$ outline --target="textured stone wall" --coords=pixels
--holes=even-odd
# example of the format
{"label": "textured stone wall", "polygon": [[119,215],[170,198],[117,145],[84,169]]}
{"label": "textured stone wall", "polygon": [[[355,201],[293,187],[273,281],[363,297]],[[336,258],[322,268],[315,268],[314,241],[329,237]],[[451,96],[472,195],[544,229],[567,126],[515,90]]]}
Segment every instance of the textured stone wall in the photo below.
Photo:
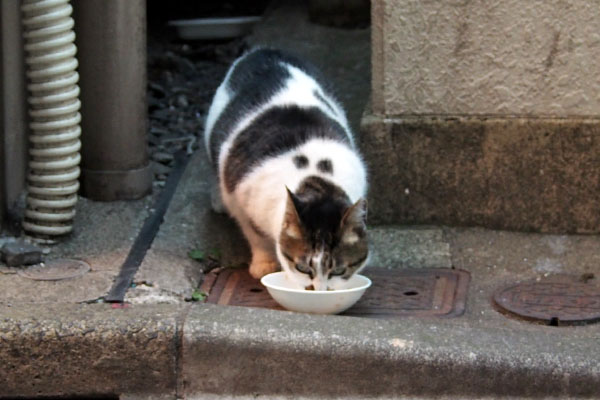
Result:
{"label": "textured stone wall", "polygon": [[505,0],[501,1],[469,0],[428,1],[410,0],[373,0],[373,112],[380,115],[457,115],[470,114],[566,117],[599,115],[600,109],[600,5],[599,1],[569,0]]}
{"label": "textured stone wall", "polygon": [[372,0],[372,110],[367,110],[362,122],[361,146],[370,168],[370,221],[377,223],[418,223],[472,226],[525,231],[600,233],[600,71],[600,2],[596,0]]}
{"label": "textured stone wall", "polygon": [[360,144],[370,169],[369,222],[375,224],[403,223],[408,224],[437,224],[455,226],[480,226],[497,229],[562,233],[600,233],[600,122],[595,119],[493,118],[457,117],[453,118],[415,117],[396,118],[368,116],[363,119],[363,133]]}

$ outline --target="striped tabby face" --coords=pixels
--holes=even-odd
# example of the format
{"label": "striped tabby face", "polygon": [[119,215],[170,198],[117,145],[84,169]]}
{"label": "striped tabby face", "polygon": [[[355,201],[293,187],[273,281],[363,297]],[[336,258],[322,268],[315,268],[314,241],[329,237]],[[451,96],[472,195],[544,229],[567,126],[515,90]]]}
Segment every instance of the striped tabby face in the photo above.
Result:
{"label": "striped tabby face", "polygon": [[288,198],[285,217],[278,245],[278,254],[282,265],[289,275],[304,288],[316,290],[342,289],[349,278],[366,264],[368,256],[368,246],[365,221],[366,215],[366,201],[361,199],[350,207],[332,199],[322,199],[312,204],[305,202],[288,191]]}

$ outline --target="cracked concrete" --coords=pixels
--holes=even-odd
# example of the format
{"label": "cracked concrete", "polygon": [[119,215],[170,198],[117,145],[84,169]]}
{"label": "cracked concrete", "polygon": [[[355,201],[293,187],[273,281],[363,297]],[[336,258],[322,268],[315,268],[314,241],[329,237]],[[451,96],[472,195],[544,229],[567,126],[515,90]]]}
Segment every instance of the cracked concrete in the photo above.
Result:
{"label": "cracked concrete", "polygon": [[56,281],[39,281],[28,279],[17,273],[21,268],[0,268],[0,304],[41,303],[79,303],[100,299],[108,292],[140,229],[152,203],[153,195],[139,201],[106,203],[96,202],[81,198],[76,207],[77,217],[74,222],[74,232],[63,243],[47,248],[48,254],[44,256],[45,260],[68,258],[83,260],[91,266],[91,270],[87,274],[71,279]]}
{"label": "cracked concrete", "polygon": [[[215,257],[218,264],[227,267],[233,267],[246,264],[250,255],[245,240],[234,222],[229,217],[213,213],[210,206],[211,175],[212,171],[203,151],[198,151],[191,159],[181,180],[159,232],[134,278],[134,282],[141,282],[145,283],[129,290],[126,296],[126,301],[137,302],[156,301],[181,302],[191,298],[192,293],[198,287],[209,262],[208,257]],[[207,260],[201,262],[191,259],[187,254],[192,250],[200,250],[206,254]]]}

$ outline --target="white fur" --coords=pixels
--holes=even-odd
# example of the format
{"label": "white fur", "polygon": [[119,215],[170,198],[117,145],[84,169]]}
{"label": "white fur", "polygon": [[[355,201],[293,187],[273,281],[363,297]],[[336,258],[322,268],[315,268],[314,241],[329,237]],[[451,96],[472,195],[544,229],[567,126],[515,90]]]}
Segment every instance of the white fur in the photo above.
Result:
{"label": "white fur", "polygon": [[[287,83],[287,87],[277,96],[273,100],[282,104],[295,104],[303,106],[314,106],[318,107],[327,115],[338,122],[344,129],[349,139],[353,144],[353,138],[349,128],[345,114],[339,104],[332,98],[323,92],[323,91],[316,81],[301,70],[293,66],[284,64],[287,68],[291,76]],[[333,107],[333,113],[325,103],[314,94],[315,91]]]}
{"label": "white fur", "polygon": [[[272,263],[275,253],[284,270],[297,279],[299,284],[307,286],[303,280],[311,281],[307,275],[294,273],[282,256],[278,244],[259,237],[249,223],[251,219],[257,227],[274,239],[278,238],[282,228],[287,197],[286,186],[294,193],[302,181],[309,176],[320,176],[333,182],[345,192],[353,203],[367,194],[365,165],[356,152],[347,145],[331,139],[312,139],[296,148],[276,157],[265,160],[254,168],[237,186],[233,193],[229,193],[224,186],[224,165],[231,147],[238,134],[262,114],[271,108],[277,106],[294,105],[302,107],[317,107],[328,116],[339,123],[347,134],[350,143],[354,143],[345,114],[340,105],[323,91],[316,81],[301,70],[285,63],[290,75],[283,88],[276,93],[263,105],[240,120],[221,147],[218,163],[220,188],[223,204],[229,212],[239,223],[252,249],[251,273],[257,277],[264,273],[272,272],[277,267]],[[210,136],[216,122],[223,111],[234,96],[228,85],[231,74],[240,59],[238,59],[231,68],[216,93],[208,113],[205,130],[205,145],[210,154]],[[333,173],[323,173],[316,168],[317,162],[323,159],[329,159],[333,167]],[[301,153],[310,160],[307,168],[298,169],[293,162],[293,157]],[[334,286],[341,287],[345,281],[339,278]],[[315,91],[329,103],[330,107],[315,95]],[[260,272],[254,265],[262,265]]]}
{"label": "white fur", "polygon": [[[256,247],[263,248],[265,252],[275,252],[284,270],[302,287],[326,281],[320,277],[312,282],[306,274],[297,273],[284,259],[277,243],[262,243],[256,236],[245,221],[252,220],[260,230],[268,234],[273,238],[278,238],[282,229],[287,197],[286,187],[294,192],[307,176],[319,176],[329,179],[346,192],[353,203],[365,196],[367,187],[366,182],[366,172],[363,163],[356,153],[343,144],[332,140],[313,139],[294,150],[264,161],[245,177],[233,193],[228,193],[221,182],[221,191],[224,203],[232,216],[238,220],[254,251]],[[316,167],[317,162],[324,158],[330,159],[333,166],[333,175],[320,172]],[[292,158],[300,152],[310,160],[308,168],[301,169],[295,168]],[[336,289],[341,288],[346,281],[339,278],[332,278],[329,285]],[[318,290],[326,288],[314,287]]]}
{"label": "white fur", "polygon": [[[317,107],[327,115],[339,123],[345,131],[352,144],[353,138],[345,115],[340,105],[332,98],[325,93],[314,79],[299,69],[289,64],[280,63],[287,68],[291,76],[281,90],[272,96],[270,100],[253,112],[245,116],[235,127],[229,135],[226,141],[222,146],[219,159],[219,165],[223,165],[223,162],[238,134],[242,131],[264,112],[275,106],[292,105],[307,107]],[[205,145],[211,158],[209,142],[215,123],[227,105],[235,95],[229,87],[229,79],[236,66],[243,58],[243,56],[235,61],[229,70],[224,80],[217,90],[212,102],[206,119],[205,130]],[[317,92],[334,108],[333,113],[313,92]]]}
{"label": "white fur", "polygon": [[229,80],[234,69],[242,58],[240,58],[235,60],[229,69],[223,81],[219,86],[212,101],[206,118],[204,135],[205,145],[209,156],[212,160],[212,156],[209,144],[212,131],[216,122],[223,111],[229,103],[234,94],[233,94],[229,88]]}
{"label": "white fur", "polygon": [[[294,150],[264,161],[245,177],[233,193],[228,193],[221,182],[224,205],[230,210],[234,208],[242,208],[248,216],[252,218],[261,230],[268,233],[273,237],[278,237],[282,226],[287,196],[286,187],[294,193],[303,180],[309,176],[320,176],[333,182],[346,192],[353,203],[366,195],[366,172],[362,161],[348,146],[332,140],[320,139],[313,139]],[[331,160],[333,167],[333,175],[320,172],[316,167],[317,162],[325,157]],[[292,158],[298,154],[303,154],[308,158],[309,164],[307,168],[299,169],[295,167]]]}

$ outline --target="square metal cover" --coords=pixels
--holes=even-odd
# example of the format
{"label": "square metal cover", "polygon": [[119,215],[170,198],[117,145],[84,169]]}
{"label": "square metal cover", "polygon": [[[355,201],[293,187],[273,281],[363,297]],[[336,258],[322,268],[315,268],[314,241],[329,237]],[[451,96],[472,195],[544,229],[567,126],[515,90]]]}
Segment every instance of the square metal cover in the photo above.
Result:
{"label": "square metal cover", "polygon": [[[370,267],[361,272],[372,280],[373,284],[356,304],[342,314],[351,316],[389,318],[403,316],[427,316],[450,317],[458,316],[464,313],[466,297],[470,276],[467,271],[451,269],[389,269]],[[261,283],[250,276],[247,269],[217,269],[210,272],[206,277],[200,289],[208,295],[206,301],[214,304],[256,307],[283,310],[270,296]]]}

